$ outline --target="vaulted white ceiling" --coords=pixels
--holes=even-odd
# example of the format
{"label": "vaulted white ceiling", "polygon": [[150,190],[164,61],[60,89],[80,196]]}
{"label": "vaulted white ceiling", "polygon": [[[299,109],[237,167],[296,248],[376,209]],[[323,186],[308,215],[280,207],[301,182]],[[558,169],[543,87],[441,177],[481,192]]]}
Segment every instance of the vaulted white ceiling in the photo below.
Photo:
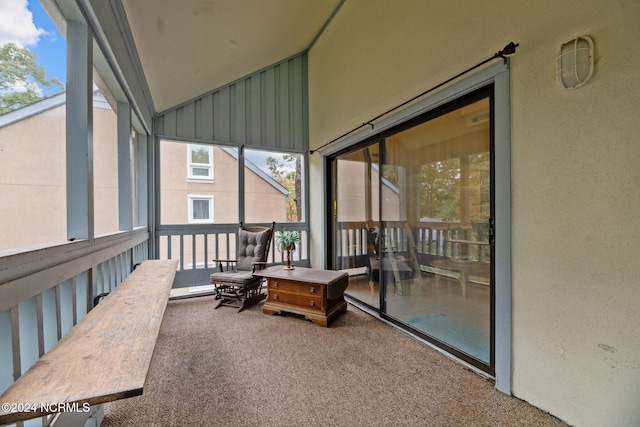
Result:
{"label": "vaulted white ceiling", "polygon": [[122,0],[142,67],[156,111],[161,112],[305,50],[309,47],[340,4],[340,0]]}

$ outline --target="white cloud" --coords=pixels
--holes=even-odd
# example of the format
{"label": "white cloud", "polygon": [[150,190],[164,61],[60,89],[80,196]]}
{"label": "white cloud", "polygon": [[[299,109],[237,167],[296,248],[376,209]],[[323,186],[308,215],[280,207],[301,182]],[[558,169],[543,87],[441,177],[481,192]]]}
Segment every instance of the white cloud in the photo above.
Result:
{"label": "white cloud", "polygon": [[45,29],[37,28],[34,23],[32,14],[28,9],[28,5],[27,0],[0,0],[0,45],[13,42],[20,47],[33,46],[38,43],[40,37],[46,33]]}
{"label": "white cloud", "polygon": [[0,89],[0,96],[9,93],[23,93],[27,91],[29,86],[39,97],[43,97],[43,92],[41,87],[32,83],[25,81],[16,81],[14,85],[10,87],[5,90]]}

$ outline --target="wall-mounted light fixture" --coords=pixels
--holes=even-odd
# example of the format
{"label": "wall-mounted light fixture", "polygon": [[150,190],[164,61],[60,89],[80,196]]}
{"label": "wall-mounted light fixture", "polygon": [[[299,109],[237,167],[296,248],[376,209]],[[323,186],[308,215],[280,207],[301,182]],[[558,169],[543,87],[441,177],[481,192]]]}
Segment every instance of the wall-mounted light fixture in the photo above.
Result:
{"label": "wall-mounted light fixture", "polygon": [[560,51],[557,58],[557,81],[563,87],[569,89],[575,89],[585,84],[591,77],[593,73],[594,63],[594,47],[592,39],[587,36],[580,36],[575,39],[561,45]]}

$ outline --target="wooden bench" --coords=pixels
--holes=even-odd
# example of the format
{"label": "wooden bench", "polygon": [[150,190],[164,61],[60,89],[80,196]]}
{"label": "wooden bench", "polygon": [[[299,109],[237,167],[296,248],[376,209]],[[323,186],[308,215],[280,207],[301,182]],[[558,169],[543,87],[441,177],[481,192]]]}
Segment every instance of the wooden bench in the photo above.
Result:
{"label": "wooden bench", "polygon": [[0,397],[0,403],[6,404],[0,409],[0,425],[37,417],[56,412],[56,405],[82,410],[94,405],[142,394],[153,351],[177,267],[177,260],[149,260],[144,262],[64,336],[50,351],[45,354]]}

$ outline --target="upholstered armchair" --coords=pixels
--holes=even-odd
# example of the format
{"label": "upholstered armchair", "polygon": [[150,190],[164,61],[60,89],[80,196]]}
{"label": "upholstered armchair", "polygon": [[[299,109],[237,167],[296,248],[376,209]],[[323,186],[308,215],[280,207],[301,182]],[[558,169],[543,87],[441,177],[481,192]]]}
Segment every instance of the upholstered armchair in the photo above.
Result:
{"label": "upholstered armchair", "polygon": [[219,271],[211,275],[211,284],[215,285],[216,299],[220,300],[215,309],[223,305],[237,307],[240,311],[263,300],[267,296],[262,291],[262,278],[253,274],[266,266],[274,230],[275,222],[269,227],[245,227],[241,221],[237,235],[237,258],[233,260],[213,259],[218,265]]}

